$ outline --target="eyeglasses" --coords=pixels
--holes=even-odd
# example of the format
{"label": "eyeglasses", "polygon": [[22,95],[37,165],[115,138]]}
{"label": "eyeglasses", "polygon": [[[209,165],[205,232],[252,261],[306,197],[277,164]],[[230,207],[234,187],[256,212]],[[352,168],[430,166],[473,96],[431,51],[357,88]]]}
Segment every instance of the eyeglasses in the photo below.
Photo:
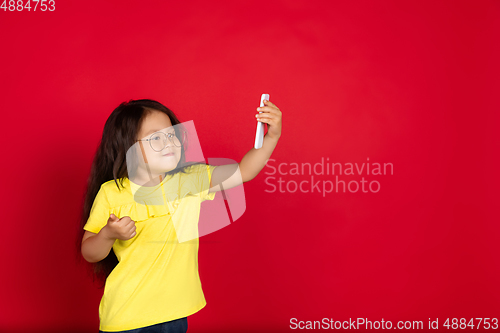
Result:
{"label": "eyeglasses", "polygon": [[135,140],[138,141],[149,141],[150,145],[153,150],[158,152],[162,150],[166,147],[168,140],[169,140],[173,143],[175,147],[180,147],[186,142],[187,134],[184,130],[178,129],[176,132],[179,132],[177,136],[175,132],[172,132],[166,134],[162,132],[156,132],[151,135],[149,139]]}

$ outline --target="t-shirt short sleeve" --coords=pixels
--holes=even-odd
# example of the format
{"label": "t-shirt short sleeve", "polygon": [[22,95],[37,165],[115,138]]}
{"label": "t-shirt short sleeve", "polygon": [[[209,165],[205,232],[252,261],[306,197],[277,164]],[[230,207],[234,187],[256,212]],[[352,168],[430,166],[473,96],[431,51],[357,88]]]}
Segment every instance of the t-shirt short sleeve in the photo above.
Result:
{"label": "t-shirt short sleeve", "polygon": [[97,194],[94,200],[89,217],[86,224],[83,228],[88,231],[95,233],[97,233],[106,225],[110,215],[110,206],[103,186],[101,185],[100,189]]}
{"label": "t-shirt short sleeve", "polygon": [[212,174],[214,170],[217,166],[199,164],[201,165],[197,165],[196,173],[197,177],[197,181],[196,182],[199,187],[199,192],[201,201],[210,200],[214,200],[216,192],[209,193],[210,186],[211,182]]}

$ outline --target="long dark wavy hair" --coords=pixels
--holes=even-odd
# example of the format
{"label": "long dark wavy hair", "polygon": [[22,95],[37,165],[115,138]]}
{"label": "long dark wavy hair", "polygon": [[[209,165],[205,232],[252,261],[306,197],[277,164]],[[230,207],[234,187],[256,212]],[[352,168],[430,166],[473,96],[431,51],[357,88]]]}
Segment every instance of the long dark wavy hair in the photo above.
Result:
{"label": "long dark wavy hair", "polygon": [[[94,282],[101,282],[99,288],[104,288],[106,279],[119,262],[112,248],[107,257],[96,263],[89,263],[83,259],[81,251],[82,240],[85,233],[84,227],[89,217],[94,200],[102,184],[113,179],[118,189],[123,188],[124,177],[128,177],[126,158],[126,152],[135,142],[143,121],[146,116],[152,112],[157,111],[163,112],[168,116],[176,131],[179,126],[174,126],[181,123],[175,114],[161,103],[150,99],[139,99],[121,103],[111,114],[104,125],[103,133],[92,163],[83,199],[79,226],[76,237],[76,257],[77,263],[84,262]],[[185,163],[185,151],[188,142],[184,142],[181,151],[181,158],[177,167],[167,175],[181,172],[185,173],[188,166],[202,163]]]}

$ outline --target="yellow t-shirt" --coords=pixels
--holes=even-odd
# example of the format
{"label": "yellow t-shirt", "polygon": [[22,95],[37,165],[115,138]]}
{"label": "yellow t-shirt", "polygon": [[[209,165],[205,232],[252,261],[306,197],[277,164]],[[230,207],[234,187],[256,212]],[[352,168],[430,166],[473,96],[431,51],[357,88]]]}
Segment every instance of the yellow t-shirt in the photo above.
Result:
{"label": "yellow t-shirt", "polygon": [[[119,262],[107,278],[102,299],[99,307],[100,331],[116,331],[129,330],[173,320],[191,315],[203,308],[206,304],[198,271],[198,256],[199,242],[197,228],[201,202],[205,200],[213,200],[216,193],[208,193],[212,173],[216,166],[200,164],[189,167],[187,174],[181,173],[166,177],[159,185],[146,189],[146,195],[141,190],[145,190],[125,177],[123,184],[124,188],[119,191],[114,180],[102,184],[93,204],[89,218],[84,229],[97,234],[106,224],[111,212],[120,218],[128,215],[136,224],[136,235],[127,241],[117,239],[112,246]],[[191,227],[186,234],[192,236],[193,229],[197,238],[191,237],[189,241],[179,241],[177,234],[181,235],[180,222]]]}

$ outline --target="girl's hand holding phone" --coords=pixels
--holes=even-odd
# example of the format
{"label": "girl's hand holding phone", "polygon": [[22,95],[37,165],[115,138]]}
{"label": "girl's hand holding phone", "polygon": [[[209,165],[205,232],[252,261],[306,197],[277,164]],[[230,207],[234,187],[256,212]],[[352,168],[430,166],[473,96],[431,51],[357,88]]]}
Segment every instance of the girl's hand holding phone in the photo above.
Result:
{"label": "girl's hand holding phone", "polygon": [[282,113],[276,105],[269,101],[266,100],[263,102],[265,106],[257,108],[257,111],[262,112],[257,114],[256,115],[257,120],[267,124],[267,131],[266,136],[277,139],[281,136],[282,118]]}
{"label": "girl's hand holding phone", "polygon": [[125,216],[120,219],[112,213],[109,218],[105,227],[105,233],[107,238],[112,239],[128,240],[132,238],[136,235],[136,228],[135,223],[129,216]]}

